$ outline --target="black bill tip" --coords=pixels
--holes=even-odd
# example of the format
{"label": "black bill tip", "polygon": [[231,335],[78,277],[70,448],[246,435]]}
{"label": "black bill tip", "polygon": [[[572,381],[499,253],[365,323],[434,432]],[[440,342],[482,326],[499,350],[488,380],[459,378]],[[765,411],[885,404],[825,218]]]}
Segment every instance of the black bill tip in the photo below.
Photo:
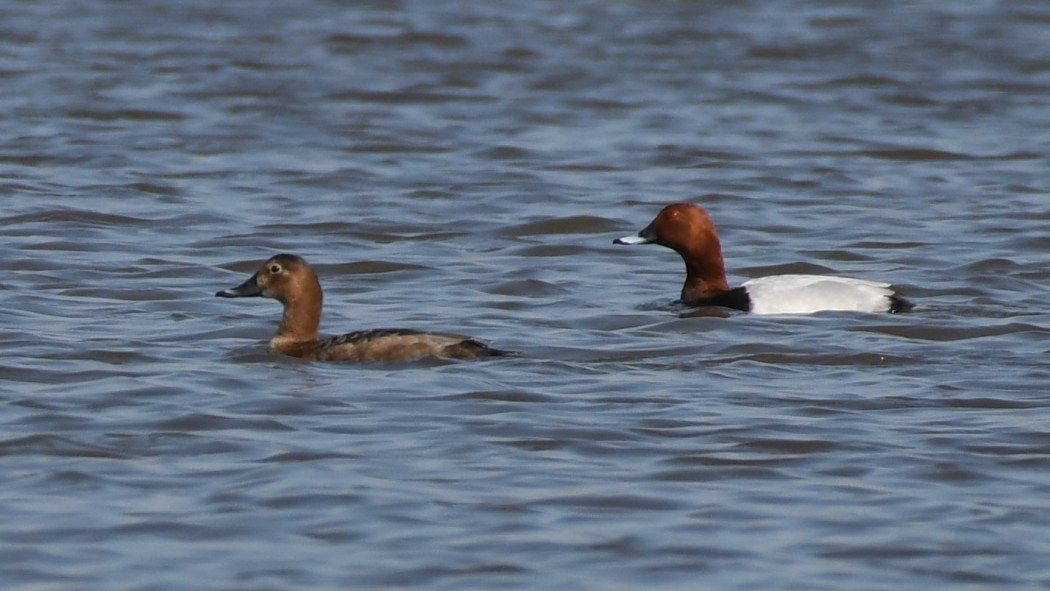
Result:
{"label": "black bill tip", "polygon": [[262,293],[257,281],[257,275],[254,275],[243,283],[235,287],[216,292],[215,296],[229,298],[262,296]]}

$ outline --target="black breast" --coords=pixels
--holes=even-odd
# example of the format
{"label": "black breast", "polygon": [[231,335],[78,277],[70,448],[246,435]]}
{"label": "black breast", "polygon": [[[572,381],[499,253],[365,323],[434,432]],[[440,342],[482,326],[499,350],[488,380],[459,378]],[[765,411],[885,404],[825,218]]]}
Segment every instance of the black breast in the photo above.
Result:
{"label": "black breast", "polygon": [[752,306],[750,297],[745,287],[738,287],[713,296],[693,301],[685,302],[691,306],[715,306],[724,307],[749,312]]}

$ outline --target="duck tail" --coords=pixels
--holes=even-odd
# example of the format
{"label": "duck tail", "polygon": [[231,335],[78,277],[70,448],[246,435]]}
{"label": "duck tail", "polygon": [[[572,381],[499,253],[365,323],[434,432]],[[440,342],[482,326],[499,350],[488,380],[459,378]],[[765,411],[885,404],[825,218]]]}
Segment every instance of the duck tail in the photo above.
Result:
{"label": "duck tail", "polygon": [[481,341],[474,339],[466,339],[457,343],[447,346],[444,351],[445,356],[453,358],[476,358],[497,357],[516,356],[520,354],[513,351],[508,351],[494,348]]}
{"label": "duck tail", "polygon": [[911,311],[915,306],[915,304],[904,298],[898,295],[894,294],[889,296],[890,304],[889,313],[905,313]]}

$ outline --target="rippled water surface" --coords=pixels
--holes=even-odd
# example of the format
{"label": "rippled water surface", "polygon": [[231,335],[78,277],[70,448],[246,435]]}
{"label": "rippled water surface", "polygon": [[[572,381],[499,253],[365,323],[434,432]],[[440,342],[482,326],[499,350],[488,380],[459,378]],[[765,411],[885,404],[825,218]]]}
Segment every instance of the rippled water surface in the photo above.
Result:
{"label": "rippled water surface", "polygon": [[[747,589],[931,589],[1050,588],[1050,318],[1046,313],[1050,214],[1050,6],[1042,2],[621,1],[143,2],[0,2],[1,252],[0,463],[0,577],[6,589]],[[807,317],[698,316],[676,303],[682,262],[665,248],[613,246],[672,201],[699,201],[718,222],[732,282],[774,272],[836,273],[894,282],[919,308],[908,315],[819,314]],[[302,363],[265,352],[281,307],[271,300],[217,300],[214,291],[240,283],[266,257],[285,250],[309,258],[323,276],[327,332],[393,326],[465,332],[522,355],[484,362],[425,361],[387,365]]]}

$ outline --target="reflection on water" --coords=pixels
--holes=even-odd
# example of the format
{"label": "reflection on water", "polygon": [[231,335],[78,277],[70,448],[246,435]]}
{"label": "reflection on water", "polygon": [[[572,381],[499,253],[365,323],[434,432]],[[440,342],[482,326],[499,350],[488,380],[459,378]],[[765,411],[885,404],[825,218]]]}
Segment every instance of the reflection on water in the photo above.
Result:
{"label": "reflection on water", "polygon": [[[788,3],[619,2],[401,3],[0,3],[7,139],[0,153],[3,323],[4,495],[3,578],[21,588],[611,588],[665,587],[859,589],[1050,585],[1045,566],[1047,434],[1046,199],[1048,8],[1039,2],[877,5],[802,0]],[[718,222],[731,280],[784,272],[825,272],[893,281],[920,309],[903,316],[750,317],[700,314],[676,304],[682,263],[667,249],[616,249],[611,239],[635,229],[669,201],[703,202]],[[283,250],[315,261],[326,291],[326,328],[336,331],[395,326],[467,332],[524,355],[491,363],[317,364],[270,356],[273,304],[230,308],[210,296]]]}

